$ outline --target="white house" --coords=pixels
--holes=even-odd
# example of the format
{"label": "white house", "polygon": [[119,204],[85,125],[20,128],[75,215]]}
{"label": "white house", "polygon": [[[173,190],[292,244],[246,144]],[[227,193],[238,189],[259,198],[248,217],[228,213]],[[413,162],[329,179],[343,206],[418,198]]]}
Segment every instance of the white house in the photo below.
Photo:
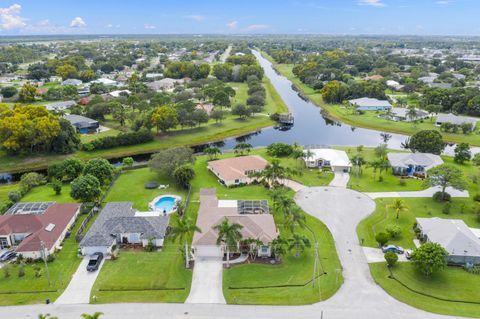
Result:
{"label": "white house", "polygon": [[349,172],[352,166],[352,165],[347,155],[344,151],[327,148],[319,148],[315,149],[306,149],[303,151],[305,155],[304,160],[307,167],[312,168],[317,168],[329,167],[335,172]]}
{"label": "white house", "polygon": [[393,174],[401,176],[415,176],[423,178],[426,177],[428,170],[436,166],[443,164],[443,161],[441,157],[437,155],[428,153],[409,153],[391,152],[386,155],[389,161],[392,168]]}
{"label": "white house", "polygon": [[369,111],[383,110],[387,110],[391,108],[393,106],[386,100],[381,100],[374,98],[362,97],[364,98],[361,98],[349,100],[349,104],[353,106],[358,110]]}

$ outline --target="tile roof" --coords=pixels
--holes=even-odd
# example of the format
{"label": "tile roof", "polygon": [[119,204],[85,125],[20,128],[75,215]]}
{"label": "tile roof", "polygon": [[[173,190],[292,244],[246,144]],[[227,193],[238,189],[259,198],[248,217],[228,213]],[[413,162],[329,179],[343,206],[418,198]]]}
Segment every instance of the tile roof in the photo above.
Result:
{"label": "tile roof", "polygon": [[246,156],[243,156],[224,159],[212,161],[208,162],[208,168],[215,171],[223,180],[229,180],[240,179],[248,176],[244,173],[248,171],[263,170],[268,164],[268,162],[260,156],[256,155],[250,155]]}

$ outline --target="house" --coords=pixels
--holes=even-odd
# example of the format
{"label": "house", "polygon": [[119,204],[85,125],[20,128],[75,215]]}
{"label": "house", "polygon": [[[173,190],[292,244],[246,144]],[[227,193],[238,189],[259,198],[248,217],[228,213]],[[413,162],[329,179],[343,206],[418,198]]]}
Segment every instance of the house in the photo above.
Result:
{"label": "house", "polygon": [[73,114],[68,114],[63,117],[70,122],[72,126],[74,126],[78,132],[82,134],[93,133],[97,132],[100,126],[99,122],[95,120],[79,115]]}
{"label": "house", "polygon": [[440,126],[444,123],[455,124],[453,125],[471,124],[472,126],[472,131],[476,128],[477,119],[469,117],[463,116],[458,116],[451,113],[447,113],[449,114],[439,114],[436,119],[435,126]]}
{"label": "house", "polygon": [[146,73],[145,76],[146,79],[154,79],[163,77],[163,73]]}
{"label": "house", "polygon": [[67,79],[62,82],[61,83],[62,86],[71,85],[75,86],[79,86],[82,85],[83,82],[81,80],[77,79]]}
{"label": "house", "polygon": [[214,173],[219,178],[219,182],[226,186],[240,185],[249,183],[253,180],[249,175],[255,172],[259,172],[265,169],[268,164],[268,162],[260,156],[256,155],[251,155],[247,156],[243,156],[211,161],[207,165],[208,169]]}
{"label": "house", "polygon": [[61,245],[68,231],[73,225],[80,212],[80,204],[58,204],[51,202],[20,202],[13,205],[5,214],[0,216],[0,248],[13,248],[14,251],[26,258],[38,259],[54,253],[56,249],[61,249]]}
{"label": "house", "polygon": [[435,217],[433,218],[416,218],[417,224],[417,228],[420,230],[422,239],[426,242],[431,242],[440,244],[448,253],[447,262],[454,265],[480,264],[480,240],[476,234],[467,226],[463,220],[455,219],[446,219]]}
{"label": "house", "polygon": [[434,154],[426,153],[403,153],[391,152],[386,155],[391,165],[393,174],[403,176],[414,176],[418,177],[425,178],[428,170],[436,166],[443,164],[443,161],[440,156]]}
{"label": "house", "polygon": [[428,86],[432,88],[439,88],[446,89],[450,89],[452,88],[452,84],[450,83],[438,83],[434,82],[432,83],[428,83]]}
{"label": "house", "polygon": [[174,89],[175,85],[178,84],[182,84],[186,81],[183,79],[179,79],[165,78],[160,80],[148,83],[146,83],[146,86],[151,89],[155,91],[167,90],[171,90]]}
{"label": "house", "polygon": [[345,151],[338,150],[327,148],[308,149],[303,150],[305,156],[304,160],[307,167],[312,168],[320,168],[327,167],[331,168],[335,172],[349,172],[352,165]]}
{"label": "house", "polygon": [[386,83],[387,86],[396,91],[399,91],[403,89],[404,85],[402,85],[398,82],[393,80],[387,80]]}
{"label": "house", "polygon": [[358,110],[368,111],[383,110],[387,110],[391,108],[393,106],[386,100],[381,100],[374,98],[362,97],[364,98],[361,98],[349,100],[349,104],[353,106]]}
{"label": "house", "polygon": [[210,103],[199,103],[196,105],[196,109],[200,109],[203,110],[210,116],[214,108],[214,105]]}
{"label": "house", "polygon": [[80,247],[82,255],[90,255],[96,252],[107,254],[111,253],[115,245],[136,245],[145,247],[151,241],[155,247],[162,247],[169,221],[169,216],[158,215],[154,216],[144,213],[135,211],[132,206],[132,202],[111,202],[106,204],[93,224],[80,243]]}
{"label": "house", "polygon": [[267,200],[250,200],[246,201],[240,200],[218,200],[216,193],[216,189],[200,189],[200,205],[196,224],[201,230],[201,232],[195,232],[192,241],[192,249],[194,257],[222,257],[225,249],[216,243],[218,234],[214,227],[219,224],[226,218],[231,223],[237,223],[244,227],[240,230],[243,239],[253,238],[258,240],[262,243],[258,249],[258,257],[270,257],[272,254],[270,243],[278,237],[279,233],[275,224],[273,216],[269,212],[268,204]]}
{"label": "house", "polygon": [[379,81],[383,80],[384,77],[380,75],[376,74],[377,75],[373,75],[364,77],[364,80],[369,81]]}
{"label": "house", "polygon": [[407,122],[426,118],[429,116],[429,113],[422,110],[416,109],[415,110],[415,114],[416,114],[414,118],[412,118],[408,115],[409,109],[405,108],[398,108],[394,107],[390,109],[390,111],[386,114],[380,116],[382,117],[389,120],[396,121],[403,121]]}
{"label": "house", "polygon": [[58,82],[58,83],[62,82],[62,77],[56,76],[50,76],[49,78],[49,82]]}
{"label": "house", "polygon": [[116,81],[111,79],[105,78],[100,78],[96,80],[94,80],[89,82],[89,86],[90,85],[94,83],[97,83],[102,84],[106,86],[118,86],[119,84],[120,83]]}
{"label": "house", "polygon": [[50,111],[60,111],[68,109],[73,106],[76,105],[76,102],[72,100],[67,101],[56,102],[45,104],[45,107]]}
{"label": "house", "polygon": [[115,98],[126,95],[127,96],[131,94],[131,91],[129,90],[114,90],[116,91],[109,92],[108,95]]}

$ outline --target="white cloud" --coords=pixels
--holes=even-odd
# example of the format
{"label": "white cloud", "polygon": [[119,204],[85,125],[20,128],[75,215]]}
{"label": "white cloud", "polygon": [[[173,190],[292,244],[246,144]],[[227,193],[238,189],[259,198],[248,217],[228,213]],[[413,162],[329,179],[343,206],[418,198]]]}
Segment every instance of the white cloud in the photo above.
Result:
{"label": "white cloud", "polygon": [[377,7],[383,7],[386,5],[381,1],[383,0],[359,0],[358,4],[361,5],[365,5]]}
{"label": "white cloud", "polygon": [[0,8],[0,30],[20,29],[26,26],[25,19],[19,15],[22,9],[21,5],[17,4],[14,4],[10,6],[5,8]]}
{"label": "white cloud", "polygon": [[75,28],[81,28],[86,27],[86,24],[84,20],[80,17],[76,17],[71,21],[70,26],[70,27]]}
{"label": "white cloud", "polygon": [[156,29],[156,26],[148,24],[146,24],[145,23],[144,28],[150,30]]}
{"label": "white cloud", "polygon": [[120,25],[119,24],[115,25],[114,25],[110,23],[108,24],[104,27],[109,28],[120,28]]}
{"label": "white cloud", "polygon": [[226,24],[226,26],[230,29],[236,29],[238,25],[238,21],[232,21]]}
{"label": "white cloud", "polygon": [[247,32],[248,31],[255,31],[264,30],[270,28],[270,26],[269,25],[261,24],[253,24],[246,27]]}
{"label": "white cloud", "polygon": [[185,18],[191,19],[196,21],[199,22],[200,22],[205,20],[205,16],[201,15],[186,15]]}
{"label": "white cloud", "polygon": [[441,5],[447,5],[451,3],[453,1],[449,0],[439,0],[435,2],[436,4]]}

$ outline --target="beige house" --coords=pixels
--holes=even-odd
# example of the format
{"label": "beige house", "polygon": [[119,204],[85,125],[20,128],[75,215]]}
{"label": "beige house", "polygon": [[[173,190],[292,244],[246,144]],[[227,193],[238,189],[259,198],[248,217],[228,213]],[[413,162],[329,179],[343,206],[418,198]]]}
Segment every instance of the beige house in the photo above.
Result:
{"label": "beige house", "polygon": [[268,164],[268,162],[260,156],[256,155],[249,155],[247,156],[236,157],[212,161],[208,162],[208,169],[214,173],[219,178],[219,182],[226,186],[231,186],[251,183],[252,179],[249,175],[255,172],[259,172],[265,169]]}
{"label": "beige house", "polygon": [[272,215],[269,212],[267,200],[248,201],[240,200],[218,200],[216,193],[216,189],[200,189],[200,206],[197,219],[197,225],[201,230],[201,232],[195,232],[193,238],[192,245],[193,255],[196,257],[222,257],[225,251],[223,247],[217,244],[218,235],[214,227],[219,224],[226,218],[231,223],[236,223],[244,226],[241,230],[243,239],[251,238],[258,239],[262,243],[258,249],[258,257],[270,257],[272,253],[270,244],[279,234]]}

